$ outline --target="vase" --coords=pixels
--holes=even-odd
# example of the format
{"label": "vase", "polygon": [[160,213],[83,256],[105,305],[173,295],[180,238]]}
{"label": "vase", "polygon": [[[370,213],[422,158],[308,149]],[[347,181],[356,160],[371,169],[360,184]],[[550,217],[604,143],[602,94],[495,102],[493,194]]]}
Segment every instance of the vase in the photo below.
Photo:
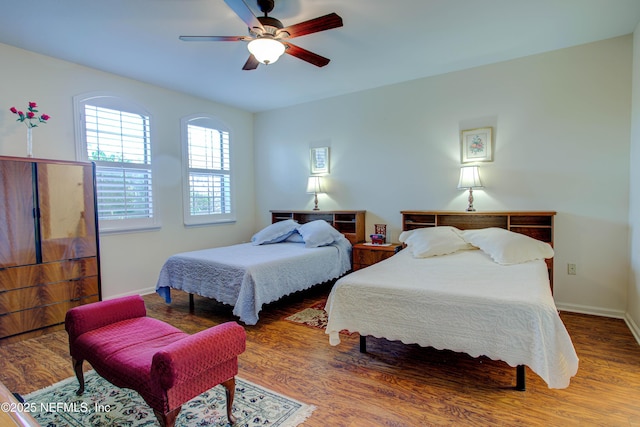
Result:
{"label": "vase", "polygon": [[32,128],[28,127],[27,130],[27,157],[29,157],[29,158],[33,157],[32,144]]}

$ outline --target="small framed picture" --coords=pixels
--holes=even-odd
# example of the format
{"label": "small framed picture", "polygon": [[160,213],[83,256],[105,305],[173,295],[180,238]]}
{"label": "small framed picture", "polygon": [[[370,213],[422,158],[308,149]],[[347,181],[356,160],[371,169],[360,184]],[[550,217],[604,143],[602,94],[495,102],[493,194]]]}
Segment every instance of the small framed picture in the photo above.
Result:
{"label": "small framed picture", "polygon": [[461,163],[480,162],[488,162],[493,161],[492,154],[492,128],[490,127],[467,130],[463,130],[461,133]]}
{"label": "small framed picture", "polygon": [[310,149],[310,173],[315,175],[324,174],[329,174],[329,147],[318,147]]}

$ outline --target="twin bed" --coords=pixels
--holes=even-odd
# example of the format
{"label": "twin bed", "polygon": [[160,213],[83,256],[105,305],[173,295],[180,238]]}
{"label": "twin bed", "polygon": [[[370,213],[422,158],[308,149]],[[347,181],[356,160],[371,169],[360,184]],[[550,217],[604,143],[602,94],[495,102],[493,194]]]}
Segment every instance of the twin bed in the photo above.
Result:
{"label": "twin bed", "polygon": [[323,219],[300,224],[292,219],[274,218],[274,223],[255,235],[250,243],[177,254],[169,258],[162,268],[156,289],[169,303],[171,288],[211,298],[234,307],[233,313],[248,325],[256,324],[263,305],[289,294],[337,278],[327,302],[328,324],[326,329],[331,345],[339,345],[341,329],[359,333],[361,337],[360,351],[366,351],[366,337],[370,336],[467,353],[475,358],[482,355],[517,367],[517,389],[525,390],[524,365],[528,366],[544,380],[550,388],[565,388],[577,371],[578,360],[570,338],[559,316],[552,297],[553,261],[553,212],[507,212],[479,213],[403,211],[403,233],[400,238],[407,247],[387,260],[345,275],[351,268],[351,242]]}
{"label": "twin bed", "polygon": [[254,235],[251,242],[224,247],[213,248],[176,254],[167,259],[160,272],[155,291],[164,298],[167,303],[171,303],[171,289],[181,290],[189,293],[191,310],[193,310],[193,295],[197,294],[233,306],[233,314],[247,325],[257,324],[262,306],[295,292],[307,289],[315,285],[338,278],[351,269],[351,242],[325,220],[314,220],[301,224],[290,218],[272,224]]}

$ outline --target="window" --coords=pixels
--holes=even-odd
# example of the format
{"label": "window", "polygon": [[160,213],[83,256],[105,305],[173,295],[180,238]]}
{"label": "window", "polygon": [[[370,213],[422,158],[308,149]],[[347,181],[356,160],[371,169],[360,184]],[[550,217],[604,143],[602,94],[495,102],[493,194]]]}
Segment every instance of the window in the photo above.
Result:
{"label": "window", "polygon": [[142,109],[120,98],[107,95],[98,95],[87,97],[76,97],[74,104],[76,109],[78,140],[78,159],[96,162],[96,176],[98,215],[101,232],[133,230],[158,227],[155,214],[153,192],[150,122],[150,116]]}
{"label": "window", "polygon": [[227,127],[212,117],[199,115],[186,117],[182,121],[182,133],[184,180],[184,225],[195,225],[235,221],[235,216],[232,200],[232,188],[230,146],[230,133]]}

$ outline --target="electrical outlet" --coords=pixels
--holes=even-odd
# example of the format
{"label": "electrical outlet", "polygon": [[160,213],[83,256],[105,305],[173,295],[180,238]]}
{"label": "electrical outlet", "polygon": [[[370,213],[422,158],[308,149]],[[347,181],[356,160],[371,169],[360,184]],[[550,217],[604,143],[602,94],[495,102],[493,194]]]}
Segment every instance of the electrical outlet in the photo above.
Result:
{"label": "electrical outlet", "polygon": [[576,275],[576,264],[573,264],[569,263],[568,265],[567,263],[567,273],[570,275]]}

